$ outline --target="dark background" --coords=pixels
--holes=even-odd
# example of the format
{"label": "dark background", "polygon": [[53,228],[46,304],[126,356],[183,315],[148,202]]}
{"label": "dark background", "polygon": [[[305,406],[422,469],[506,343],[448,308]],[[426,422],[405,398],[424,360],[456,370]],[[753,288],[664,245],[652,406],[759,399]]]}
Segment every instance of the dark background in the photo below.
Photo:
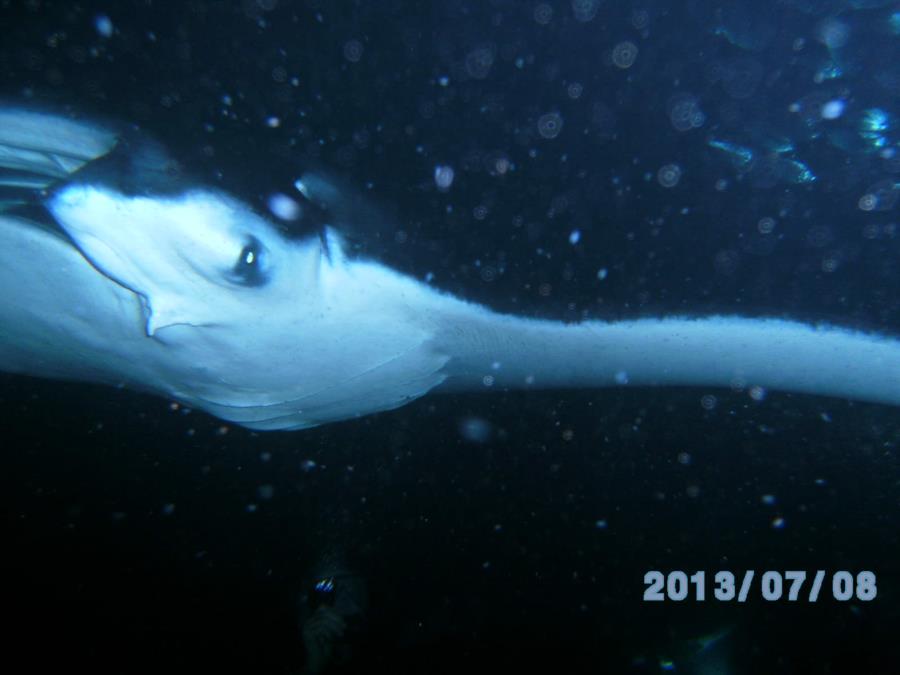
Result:
{"label": "dark background", "polygon": [[[628,390],[430,397],[392,413],[301,432],[255,434],[129,391],[4,376],[1,381],[4,653],[29,659],[34,669],[89,667],[98,672],[181,670],[293,672],[302,666],[296,603],[312,564],[324,552],[341,549],[369,582],[372,610],[348,671],[453,672],[499,667],[654,672],[670,657],[680,672],[700,672],[691,639],[731,628],[720,644],[729,672],[892,672],[898,619],[898,420],[893,408],[769,392],[761,402],[740,391]],[[504,311],[566,319],[725,312],[819,320],[899,334],[894,195],[896,130],[887,128],[880,151],[861,131],[867,108],[896,113],[900,68],[891,20],[897,3],[709,2],[474,2],[0,2],[0,96],[11,102],[131,122],[163,142],[199,178],[239,194],[260,209],[308,167],[327,167],[356,188],[354,233],[365,253],[453,292]],[[646,569],[875,570],[880,593],[874,602],[764,603],[755,592],[748,603],[642,603],[643,578]],[[668,115],[673,99],[692,96],[706,118],[695,130],[677,131]],[[640,48],[630,69],[613,66],[610,51],[624,39]],[[710,146],[715,138],[753,150],[750,168]],[[489,439],[474,443],[460,430],[473,416],[489,425]],[[682,167],[678,186],[663,189],[655,173],[669,162]],[[436,191],[432,174],[439,163],[455,167],[451,190]],[[539,118],[557,112],[564,126],[554,139],[540,137]],[[882,210],[860,211],[859,198],[881,184]],[[795,183],[784,162],[803,163],[817,180]],[[815,114],[829,100],[844,101],[844,113],[833,121]],[[115,27],[108,38],[95,28],[101,14]],[[757,225],[766,216],[777,221],[770,235]]]}

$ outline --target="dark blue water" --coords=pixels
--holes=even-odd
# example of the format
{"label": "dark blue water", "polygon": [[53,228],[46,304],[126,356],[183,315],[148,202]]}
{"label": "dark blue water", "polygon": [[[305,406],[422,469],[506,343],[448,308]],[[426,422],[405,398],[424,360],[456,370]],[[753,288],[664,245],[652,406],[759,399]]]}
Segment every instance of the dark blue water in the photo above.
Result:
{"label": "dark blue water", "polygon": [[[2,460],[4,653],[29,658],[35,669],[90,667],[96,672],[156,672],[197,668],[214,672],[298,672],[305,663],[296,602],[322,553],[339,549],[370,586],[369,618],[337,672],[451,672],[540,667],[551,672],[893,672],[900,615],[897,520],[900,515],[900,421],[894,408],[778,393],[692,389],[490,394],[429,397],[392,413],[301,432],[256,434],[133,392],[4,376],[0,382]],[[361,250],[441,288],[509,312],[569,319],[725,312],[816,320],[899,334],[897,201],[900,181],[900,4],[893,2],[511,2],[286,2],[65,2],[0,0],[0,94],[7,100],[132,122],[167,145],[196,177],[236,193],[261,209],[308,168],[328,168],[355,189],[347,216]],[[874,570],[879,590],[874,601],[764,602],[756,591],[747,602],[643,603],[643,574],[648,570]],[[437,190],[434,170],[449,165],[455,174],[449,190]],[[721,635],[705,652],[696,640]]]}

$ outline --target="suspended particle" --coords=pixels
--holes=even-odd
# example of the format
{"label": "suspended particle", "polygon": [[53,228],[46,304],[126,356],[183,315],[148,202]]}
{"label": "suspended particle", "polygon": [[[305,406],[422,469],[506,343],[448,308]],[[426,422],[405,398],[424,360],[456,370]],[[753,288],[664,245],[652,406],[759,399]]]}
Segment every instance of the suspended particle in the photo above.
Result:
{"label": "suspended particle", "polygon": [[571,245],[576,245],[580,241],[581,235],[580,230],[576,229],[571,232],[568,239]]}
{"label": "suspended particle", "polygon": [[511,169],[511,162],[509,158],[503,155],[495,157],[491,167],[492,173],[496,175],[504,175]]}
{"label": "suspended particle", "polygon": [[863,228],[862,233],[864,238],[871,240],[877,239],[880,233],[880,226],[875,223],[867,223]]}
{"label": "suspended particle", "polygon": [[838,119],[842,115],[845,108],[845,101],[838,99],[837,99],[826,102],[821,108],[820,113],[822,118],[828,120]]}
{"label": "suspended particle", "polygon": [[98,34],[105,38],[110,38],[114,31],[114,26],[110,18],[103,14],[99,14],[94,19],[94,27]]}
{"label": "suspended particle", "polygon": [[552,139],[557,137],[562,130],[563,122],[562,118],[557,112],[551,112],[543,115],[538,119],[537,126],[539,134],[546,139]]}
{"label": "suspended particle", "polygon": [[344,58],[351,63],[355,63],[359,62],[363,55],[364,47],[360,41],[353,39],[348,41],[344,44],[343,51]]}
{"label": "suspended particle", "polygon": [[534,8],[533,17],[536,23],[540,25],[547,25],[553,19],[553,10],[552,6],[546,3],[540,3]]}
{"label": "suspended particle", "polygon": [[725,249],[717,252],[714,257],[713,262],[714,269],[720,274],[727,276],[733,275],[737,270],[740,263],[740,259],[737,251],[729,249]]}
{"label": "suspended particle", "polygon": [[891,32],[895,35],[900,35],[900,11],[894,11],[890,16],[888,20],[888,25]]}
{"label": "suspended particle", "polygon": [[585,23],[591,21],[595,17],[601,0],[572,0],[572,7],[575,18],[578,22]]}
{"label": "suspended particle", "polygon": [[490,440],[492,433],[492,425],[486,420],[482,418],[472,416],[462,419],[459,425],[459,432],[464,440],[474,443],[484,443]]}
{"label": "suspended particle", "polygon": [[288,76],[285,68],[281,66],[277,66],[272,69],[271,75],[274,82],[282,83],[286,81]]}
{"label": "suspended particle", "polygon": [[802,162],[792,159],[779,159],[777,170],[778,176],[789,182],[798,184],[814,182],[817,178],[810,168]]}
{"label": "suspended particle", "polygon": [[608,275],[608,271],[606,268],[602,268],[598,270],[597,275],[597,279],[602,281],[606,279]]}
{"label": "suspended particle", "polygon": [[650,13],[644,9],[633,9],[631,16],[631,25],[637,30],[642,30],[648,26],[650,19]]}
{"label": "suspended particle", "polygon": [[774,230],[776,223],[774,219],[770,217],[762,217],[758,222],[757,227],[758,231],[762,234],[770,234]]}
{"label": "suspended particle", "polygon": [[668,100],[667,107],[670,121],[675,129],[679,131],[687,131],[702,126],[706,119],[705,114],[700,110],[698,100],[689,94],[682,93],[675,95]]}
{"label": "suspended particle", "polygon": [[270,196],[268,203],[269,210],[277,217],[282,220],[289,221],[297,220],[301,214],[301,207],[295,200],[284,194],[277,193]]}
{"label": "suspended particle", "polygon": [[465,60],[465,65],[467,73],[474,79],[485,79],[489,74],[494,62],[495,55],[495,51],[492,45],[486,45],[477,48],[468,53]]}
{"label": "suspended particle", "polygon": [[711,147],[726,153],[734,166],[739,170],[748,169],[754,157],[753,151],[749,148],[737,145],[729,142],[712,138],[706,143]]}
{"label": "suspended particle", "polygon": [[864,211],[888,211],[893,209],[897,202],[900,195],[900,184],[896,183],[890,179],[886,179],[877,182],[867,188],[866,192],[860,199],[858,203],[859,208]]}
{"label": "suspended particle", "polygon": [[835,256],[831,255],[823,258],[821,265],[822,272],[831,273],[837,270],[840,265],[840,260]]}
{"label": "suspended particle", "polygon": [[872,108],[864,111],[860,121],[860,127],[862,131],[877,132],[884,132],[888,130],[890,126],[889,116],[885,111],[879,108]]}
{"label": "suspended particle", "polygon": [[437,165],[434,170],[434,177],[435,183],[439,190],[444,191],[449,190],[454,180],[455,174],[454,169],[448,165]]}
{"label": "suspended particle", "polygon": [[867,193],[860,197],[858,201],[858,206],[860,210],[865,211],[871,211],[875,210],[877,203],[877,197],[871,193]]}
{"label": "suspended particle", "polygon": [[622,41],[613,48],[612,55],[612,61],[618,68],[627,69],[633,65],[638,55],[638,48],[633,42],[627,41]]}
{"label": "suspended particle", "polygon": [[567,94],[570,98],[574,100],[580,98],[583,92],[583,85],[577,82],[573,82],[568,85],[567,90]]}
{"label": "suspended particle", "polygon": [[717,399],[713,394],[708,394],[701,397],[700,402],[701,406],[704,410],[711,411],[716,407],[717,403]]}
{"label": "suspended particle", "polygon": [[666,188],[671,188],[677,185],[680,179],[682,172],[680,167],[675,164],[667,164],[660,168],[657,173],[657,179],[660,185]]}
{"label": "suspended particle", "polygon": [[819,27],[818,34],[819,39],[831,50],[839,49],[845,45],[849,39],[850,29],[846,24],[836,19],[825,20]]}
{"label": "suspended particle", "polygon": [[725,90],[732,98],[739,99],[750,98],[756,90],[763,78],[764,72],[763,66],[754,59],[744,57],[735,59],[726,64],[722,74],[722,83]]}

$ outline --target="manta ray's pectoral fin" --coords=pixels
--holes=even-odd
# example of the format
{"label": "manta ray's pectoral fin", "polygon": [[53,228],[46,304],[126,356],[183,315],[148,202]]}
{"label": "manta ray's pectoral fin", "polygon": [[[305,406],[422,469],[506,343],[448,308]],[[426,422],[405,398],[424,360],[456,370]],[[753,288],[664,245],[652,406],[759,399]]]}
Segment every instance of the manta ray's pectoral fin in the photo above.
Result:
{"label": "manta ray's pectoral fin", "polygon": [[57,182],[66,178],[89,162],[105,155],[115,147],[118,137],[113,131],[72,119],[16,108],[0,107],[0,212],[30,202],[33,193],[51,188]]}

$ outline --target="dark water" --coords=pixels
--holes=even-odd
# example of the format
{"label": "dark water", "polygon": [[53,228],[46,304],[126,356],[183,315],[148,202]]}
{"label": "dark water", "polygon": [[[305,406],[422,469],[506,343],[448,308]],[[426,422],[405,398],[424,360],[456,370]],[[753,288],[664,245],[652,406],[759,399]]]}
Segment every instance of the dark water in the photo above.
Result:
{"label": "dark water", "polygon": [[[900,616],[898,416],[893,408],[787,394],[687,389],[431,396],[395,412],[296,433],[252,433],[133,392],[4,376],[0,385],[2,428],[4,659],[27,658],[37,672],[88,667],[97,672],[296,672],[304,665],[296,604],[311,568],[322,554],[339,549],[370,585],[369,620],[341,671],[451,672],[540,667],[549,672],[894,673]],[[897,218],[900,4],[889,2],[443,2],[65,2],[0,0],[0,96],[136,123],[167,145],[196,176],[237,193],[261,208],[308,167],[329,167],[382,214],[359,209],[365,251],[442,288],[506,311],[566,319],[725,312],[828,321],[899,334]],[[651,570],[873,570],[879,593],[873,601],[765,602],[757,589],[746,602],[642,602],[644,572]],[[435,168],[454,167],[450,190],[435,189]],[[490,432],[478,442],[463,430],[474,418]],[[701,652],[696,639],[722,633],[716,644]]]}

